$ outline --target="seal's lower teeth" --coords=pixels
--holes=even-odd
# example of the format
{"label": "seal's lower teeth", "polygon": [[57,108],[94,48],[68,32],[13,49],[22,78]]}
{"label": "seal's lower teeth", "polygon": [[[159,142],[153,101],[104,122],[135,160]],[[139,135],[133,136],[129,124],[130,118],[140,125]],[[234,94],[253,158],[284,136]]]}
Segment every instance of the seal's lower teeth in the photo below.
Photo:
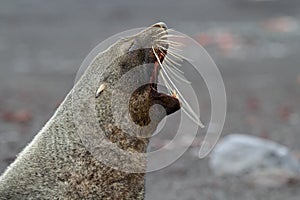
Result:
{"label": "seal's lower teeth", "polygon": [[177,99],[179,99],[179,97],[176,91],[177,90],[173,90],[172,94],[170,95],[173,97]]}

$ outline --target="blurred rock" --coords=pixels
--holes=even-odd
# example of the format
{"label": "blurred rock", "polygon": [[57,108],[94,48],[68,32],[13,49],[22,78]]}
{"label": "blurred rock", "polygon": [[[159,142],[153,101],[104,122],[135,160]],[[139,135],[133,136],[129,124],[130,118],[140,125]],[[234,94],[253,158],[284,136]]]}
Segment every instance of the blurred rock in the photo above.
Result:
{"label": "blurred rock", "polygon": [[204,47],[205,47],[212,44],[213,42],[213,37],[208,33],[202,32],[195,36],[196,41],[197,41]]}
{"label": "blurred rock", "polygon": [[231,52],[236,46],[238,42],[236,37],[231,33],[229,32],[225,32],[225,31],[223,32],[218,34],[216,38],[216,43],[218,47],[222,52],[226,54]]}
{"label": "blurred rock", "polygon": [[272,141],[248,135],[232,134],[222,139],[217,145],[211,155],[210,162],[210,168],[213,170],[214,174],[222,176],[227,175],[233,175],[258,174],[265,173],[265,179],[268,179],[268,175],[275,174],[271,172],[285,172],[283,176],[289,177],[289,175],[294,176],[300,174],[300,163],[293,157],[288,148],[282,145],[276,143]]}
{"label": "blurred rock", "polygon": [[289,32],[296,31],[298,27],[298,23],[296,19],[292,17],[285,16],[281,16],[283,17],[280,17],[268,20],[263,22],[263,26],[267,31],[283,33],[287,33]]}
{"label": "blurred rock", "polygon": [[255,97],[249,97],[246,101],[246,103],[248,110],[252,111],[256,111],[260,110],[260,104],[261,104],[259,100]]}
{"label": "blurred rock", "polygon": [[288,105],[283,105],[279,107],[279,109],[278,114],[280,119],[284,121],[288,121],[290,117],[293,112],[292,113],[292,108]]}
{"label": "blurred rock", "polygon": [[33,116],[31,112],[29,110],[23,109],[25,110],[20,110],[15,112],[11,111],[6,111],[2,113],[2,119],[7,122],[22,123],[27,123],[32,120]]}

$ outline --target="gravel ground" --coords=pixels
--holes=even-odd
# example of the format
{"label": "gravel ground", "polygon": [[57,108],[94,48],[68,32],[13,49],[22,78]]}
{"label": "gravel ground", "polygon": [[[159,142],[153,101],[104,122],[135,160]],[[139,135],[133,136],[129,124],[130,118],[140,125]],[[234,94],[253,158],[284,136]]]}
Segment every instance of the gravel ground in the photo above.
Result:
{"label": "gravel ground", "polygon": [[[201,0],[183,1],[176,3],[172,1],[150,1],[143,3],[137,0],[126,2],[121,0],[104,2],[71,0],[55,1],[30,0],[17,2],[7,0],[0,2],[0,173],[12,162],[18,152],[28,143],[51,116],[73,84],[77,70],[84,58],[94,46],[113,34],[132,28],[147,26],[158,21],[164,21],[170,26],[193,37],[201,43],[211,55],[221,71],[226,88],[228,100],[228,111],[223,136],[230,133],[245,133],[271,139],[287,146],[296,152],[300,151],[300,106],[300,69],[299,65],[300,39],[300,2],[295,0],[258,2],[243,0]],[[191,148],[172,165],[156,172],[152,172],[147,175],[147,199],[153,199],[248,200],[261,199],[266,200],[299,199],[300,193],[299,184],[293,184],[274,189],[260,188],[245,182],[237,177],[220,178],[213,175],[208,166],[208,158],[200,160],[196,156],[199,146]],[[205,120],[209,119],[209,93],[202,92],[200,106]],[[151,143],[155,147],[155,140]]]}

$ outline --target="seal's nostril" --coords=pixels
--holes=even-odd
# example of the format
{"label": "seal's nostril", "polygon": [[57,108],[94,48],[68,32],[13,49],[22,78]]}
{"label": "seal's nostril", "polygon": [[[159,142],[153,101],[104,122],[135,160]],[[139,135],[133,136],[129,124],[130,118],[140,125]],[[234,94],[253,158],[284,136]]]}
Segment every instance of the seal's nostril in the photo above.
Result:
{"label": "seal's nostril", "polygon": [[154,23],[153,27],[157,27],[162,28],[166,30],[167,30],[167,25],[163,22],[159,22],[155,24]]}

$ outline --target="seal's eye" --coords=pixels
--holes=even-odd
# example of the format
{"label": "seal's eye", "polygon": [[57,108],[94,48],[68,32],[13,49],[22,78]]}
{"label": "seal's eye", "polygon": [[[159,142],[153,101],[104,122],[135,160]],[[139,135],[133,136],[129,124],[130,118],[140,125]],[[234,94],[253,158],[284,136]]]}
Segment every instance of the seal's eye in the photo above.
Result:
{"label": "seal's eye", "polygon": [[142,42],[141,39],[137,38],[133,38],[135,39],[133,40],[130,47],[128,51],[130,52],[131,51],[135,51],[135,50],[147,48],[147,44],[145,42],[145,38],[143,38]]}
{"label": "seal's eye", "polygon": [[137,49],[134,41],[133,41],[130,46],[128,50],[128,52],[131,52]]}

